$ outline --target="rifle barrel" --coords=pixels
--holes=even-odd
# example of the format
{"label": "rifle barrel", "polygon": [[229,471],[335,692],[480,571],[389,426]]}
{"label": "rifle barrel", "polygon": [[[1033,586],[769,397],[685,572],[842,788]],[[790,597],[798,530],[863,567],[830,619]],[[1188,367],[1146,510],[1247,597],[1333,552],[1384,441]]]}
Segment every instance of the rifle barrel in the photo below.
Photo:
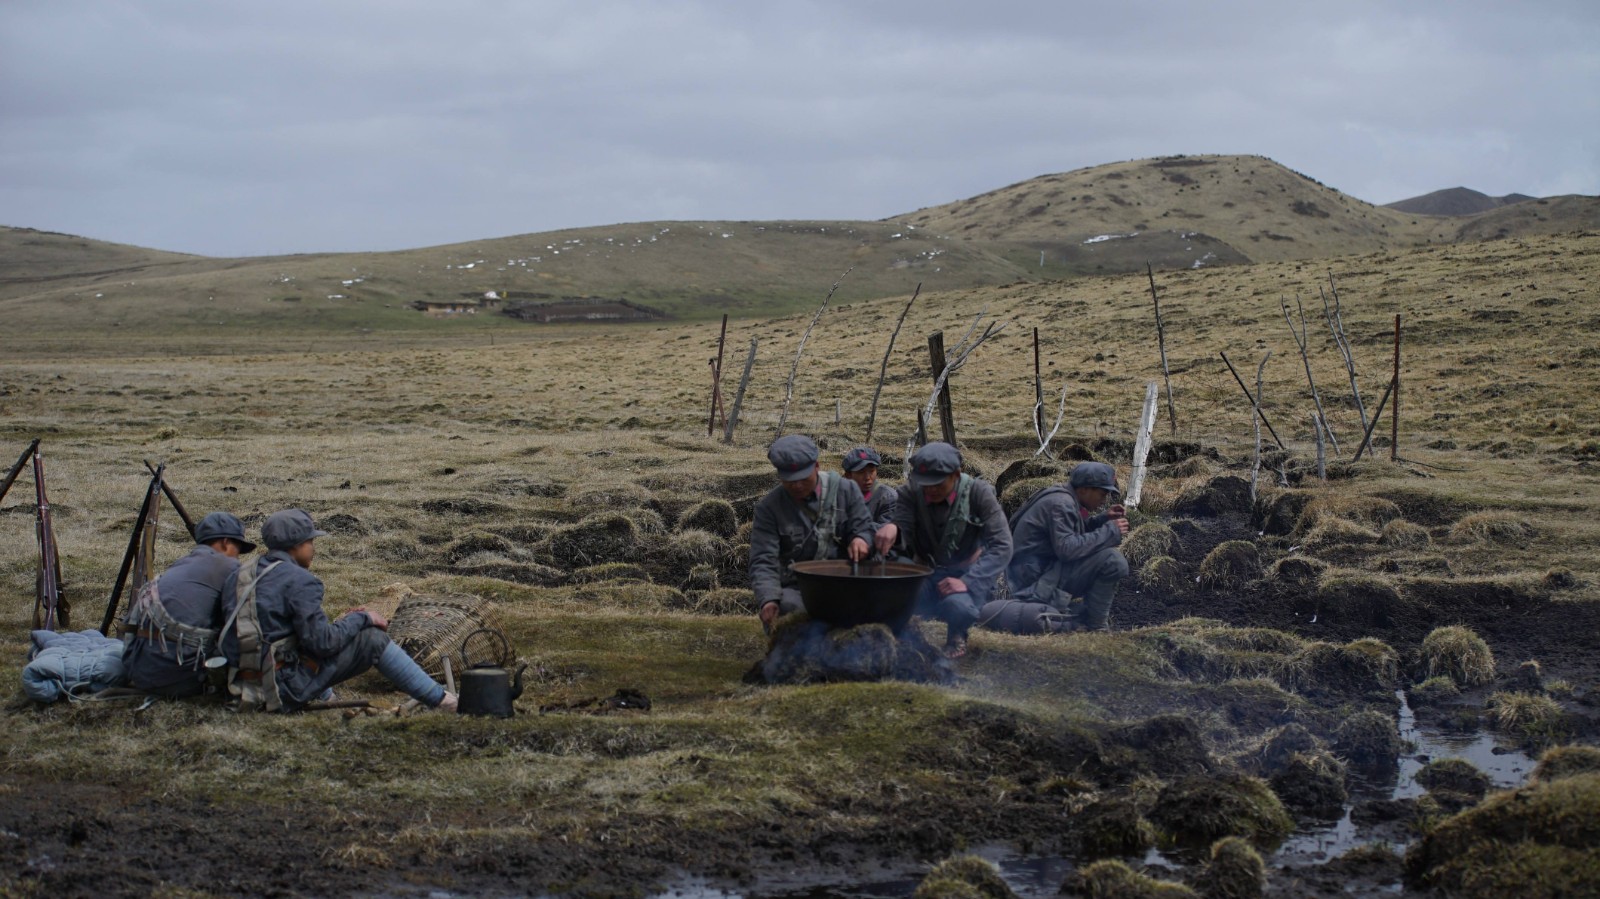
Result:
{"label": "rifle barrel", "polygon": [[[162,479],[161,490],[182,520],[191,538],[195,537],[195,523],[169,484]],[[157,469],[151,465],[147,459],[143,463],[154,475]],[[164,462],[160,467],[164,469]]]}
{"label": "rifle barrel", "polygon": [[0,481],[0,500],[2,500],[39,445],[39,439],[35,438],[8,471],[3,481]]}
{"label": "rifle barrel", "polygon": [[164,465],[154,471],[131,534],[128,545],[110,595],[100,629],[102,634],[109,636],[126,582],[139,547],[141,535],[151,508],[159,500],[160,488],[163,484]]}

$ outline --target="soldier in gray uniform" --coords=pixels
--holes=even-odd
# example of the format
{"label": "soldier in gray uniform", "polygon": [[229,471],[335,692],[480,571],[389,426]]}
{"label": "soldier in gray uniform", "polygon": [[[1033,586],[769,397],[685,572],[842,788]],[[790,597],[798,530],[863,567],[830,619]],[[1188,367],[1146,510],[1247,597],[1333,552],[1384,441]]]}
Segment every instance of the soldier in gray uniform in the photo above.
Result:
{"label": "soldier in gray uniform", "polygon": [[794,562],[845,557],[857,561],[868,557],[875,531],[857,484],[833,472],[821,472],[818,468],[819,449],[809,437],[789,434],[774,441],[767,454],[781,481],[755,507],[749,554],[750,578],[763,627],[769,629],[779,616],[803,609],[797,580],[790,567]]}
{"label": "soldier in gray uniform", "polygon": [[225,580],[237,569],[239,556],[253,551],[256,545],[246,539],[242,522],[231,513],[214,512],[204,517],[195,527],[196,547],[142,589],[131,605],[124,634],[123,664],[131,686],[141,691],[175,698],[199,695],[205,686],[204,661],[215,653],[217,634],[223,622],[221,595]]}
{"label": "soldier in gray uniform", "polygon": [[327,533],[317,529],[308,513],[290,508],[270,515],[262,527],[262,541],[269,551],[253,564],[230,575],[222,590],[231,627],[224,627],[222,650],[235,670],[233,688],[241,696],[241,707],[262,707],[270,711],[295,711],[310,702],[331,696],[331,687],[375,667],[399,689],[430,707],[454,712],[458,698],[428,676],[386,633],[388,622],[381,614],[357,608],[331,623],[322,609],[324,590],[322,582],[308,570],[315,555],[314,539]]}
{"label": "soldier in gray uniform", "polygon": [[890,556],[897,542],[898,530],[893,521],[894,508],[898,500],[898,490],[878,481],[878,469],[882,462],[880,454],[869,446],[859,446],[847,452],[842,461],[844,476],[855,483],[861,492],[875,531],[873,547],[879,555]]}
{"label": "soldier in gray uniform", "polygon": [[[1015,551],[1006,574],[1012,598],[987,604],[980,618],[985,627],[1017,633],[1043,633],[1070,630],[1106,630],[1117,585],[1130,571],[1126,559],[1117,548],[1130,528],[1122,505],[1112,505],[1102,514],[1092,514],[1119,492],[1112,466],[1098,462],[1082,462],[1073,469],[1067,484],[1049,487],[1032,496],[1014,515],[1013,532]],[[1072,601],[1082,596],[1081,605]]]}
{"label": "soldier in gray uniform", "polygon": [[937,441],[921,448],[908,462],[908,483],[901,487],[893,518],[903,546],[912,557],[934,568],[918,599],[919,612],[947,622],[946,655],[954,659],[965,655],[967,632],[979,616],[980,607],[988,602],[1012,554],[1011,535],[1005,514],[991,485],[961,472],[961,456],[954,446]]}

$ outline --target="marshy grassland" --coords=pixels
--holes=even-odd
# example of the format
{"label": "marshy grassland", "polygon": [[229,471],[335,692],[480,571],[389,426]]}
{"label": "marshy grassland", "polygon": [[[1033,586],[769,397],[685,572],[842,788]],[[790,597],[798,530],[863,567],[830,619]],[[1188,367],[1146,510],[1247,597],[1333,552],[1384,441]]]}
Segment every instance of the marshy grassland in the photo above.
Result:
{"label": "marshy grassland", "polygon": [[[1345,802],[1348,778],[1382,777],[1399,749],[1351,723],[1394,722],[1399,692],[1430,682],[1417,715],[1463,729],[1500,727],[1513,694],[1539,694],[1505,736],[1532,749],[1596,741],[1600,607],[1600,235],[1569,234],[1303,262],[1157,273],[1178,424],[1160,420],[1134,576],[1123,585],[1110,633],[1027,639],[979,632],[953,686],[885,682],[767,686],[745,680],[766,646],[749,604],[743,558],[752,503],[773,483],[765,457],[806,316],[732,321],[722,383],[729,405],[752,338],[760,347],[733,445],[705,436],[714,323],[497,329],[195,337],[143,328],[116,339],[0,333],[0,448],[7,461],[40,436],[75,628],[97,625],[154,461],[191,511],[233,510],[253,529],[274,509],[303,506],[329,531],[315,561],[332,611],[395,601],[396,590],[489,595],[530,674],[517,716],[506,721],[448,717],[240,716],[211,703],[13,705],[0,716],[0,889],[10,894],[649,893],[688,872],[755,892],[775,871],[846,871],[863,860],[931,862],[995,841],[1088,863],[1166,847],[1198,890],[1216,879],[1203,850],[1234,835],[1269,853],[1289,829]],[[894,481],[929,387],[926,337],[940,329],[952,345],[979,314],[1010,324],[953,378],[954,410],[969,469],[1002,485],[1011,504],[1089,455],[1127,469],[1145,383],[1160,376],[1148,284],[1142,274],[922,294],[891,355],[874,437]],[[1600,871],[1597,850],[1538,822],[1596,807],[1593,774],[1577,773],[1462,807],[1430,795],[1395,812],[1381,846],[1326,872],[1273,867],[1266,888],[1275,895],[1332,894],[1342,878],[1484,896],[1538,864],[1557,890]],[[883,349],[912,285],[902,297],[830,307],[805,345],[787,429],[817,436],[830,463],[862,438]],[[14,684],[26,653],[35,568],[31,483],[25,474],[0,506],[0,674]],[[1386,420],[1372,457],[1350,462],[1361,430],[1343,365],[1320,313],[1332,270],[1369,412],[1391,367],[1396,313],[1403,324],[1399,460],[1391,461]],[[1326,484],[1314,476],[1310,392],[1278,303],[1299,297],[1311,322],[1311,365],[1335,437]],[[1289,450],[1269,453],[1251,501],[1252,414],[1217,353],[1225,351],[1248,380],[1267,350],[1263,407]],[[1032,328],[1039,328],[1049,417],[1066,387],[1058,460],[1032,462]],[[1429,632],[1461,624],[1485,640],[1494,670],[1455,678],[1452,659],[1422,652]],[[626,688],[649,695],[651,710],[593,714],[577,706]],[[188,549],[171,508],[161,512],[162,566]],[[345,692],[394,704],[375,677]],[[1452,851],[1476,834],[1497,849],[1487,857]],[[1093,876],[1133,881],[1102,863]],[[1540,661],[1538,683],[1518,666]]]}

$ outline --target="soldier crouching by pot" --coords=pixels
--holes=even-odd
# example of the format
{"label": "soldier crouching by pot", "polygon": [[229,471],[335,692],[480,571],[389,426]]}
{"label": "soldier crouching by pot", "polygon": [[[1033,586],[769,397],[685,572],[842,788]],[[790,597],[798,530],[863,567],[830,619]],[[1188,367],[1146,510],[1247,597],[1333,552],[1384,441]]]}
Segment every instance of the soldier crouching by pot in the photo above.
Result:
{"label": "soldier crouching by pot", "polygon": [[240,697],[240,708],[293,711],[310,702],[331,697],[331,687],[375,667],[399,689],[430,707],[454,712],[458,698],[428,676],[386,633],[388,621],[378,613],[357,608],[331,623],[322,609],[324,590],[322,582],[308,570],[315,555],[314,539],[326,535],[302,509],[287,509],[271,514],[262,527],[262,541],[269,551],[252,565],[243,567],[228,578],[222,592],[231,625],[223,627],[222,650],[235,670],[231,687]]}
{"label": "soldier crouching by pot", "polygon": [[860,490],[875,532],[872,542],[875,551],[886,558],[891,556],[897,543],[898,530],[894,523],[894,512],[898,499],[898,490],[878,480],[878,471],[883,459],[877,451],[866,445],[849,450],[843,457],[842,466],[845,477],[855,483]]}
{"label": "soldier crouching by pot", "polygon": [[131,687],[145,692],[177,699],[202,694],[206,681],[205,660],[215,654],[217,636],[223,622],[222,587],[237,569],[239,556],[253,551],[256,545],[245,538],[243,523],[231,513],[214,512],[205,516],[194,528],[195,547],[142,589],[130,607],[124,635],[123,663]]}
{"label": "soldier crouching by pot", "polygon": [[795,562],[846,557],[856,562],[869,556],[874,529],[857,484],[834,472],[821,472],[818,468],[819,449],[813,440],[802,435],[788,435],[775,440],[767,454],[781,481],[755,506],[749,554],[750,579],[763,627],[769,630],[779,616],[804,609],[797,580],[790,566]]}
{"label": "soldier crouching by pot", "polygon": [[1032,496],[1013,517],[1014,554],[1006,573],[1011,599],[988,603],[981,612],[984,627],[1024,634],[1079,630],[1106,630],[1118,582],[1128,575],[1129,565],[1118,547],[1130,528],[1122,505],[1112,505],[1102,514],[1092,514],[1120,492],[1112,466],[1098,462],[1082,462],[1072,470],[1068,483],[1051,486]]}
{"label": "soldier crouching by pot", "polygon": [[954,446],[937,441],[921,448],[908,462],[908,483],[900,488],[894,519],[903,547],[915,560],[934,567],[918,598],[918,612],[947,622],[946,656],[957,659],[965,654],[967,633],[990,597],[1012,554],[1012,541],[1005,514],[991,485],[961,472],[961,456]]}

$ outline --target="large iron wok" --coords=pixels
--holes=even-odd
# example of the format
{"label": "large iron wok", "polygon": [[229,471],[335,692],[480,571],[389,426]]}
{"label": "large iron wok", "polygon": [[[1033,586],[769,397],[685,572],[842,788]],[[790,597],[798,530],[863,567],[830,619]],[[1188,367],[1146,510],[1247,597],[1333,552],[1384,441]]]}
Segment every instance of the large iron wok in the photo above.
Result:
{"label": "large iron wok", "polygon": [[810,617],[837,628],[880,623],[899,633],[908,623],[915,608],[918,591],[933,569],[917,563],[876,561],[859,563],[856,573],[852,574],[852,564],[845,560],[798,561],[792,565],[806,610]]}

